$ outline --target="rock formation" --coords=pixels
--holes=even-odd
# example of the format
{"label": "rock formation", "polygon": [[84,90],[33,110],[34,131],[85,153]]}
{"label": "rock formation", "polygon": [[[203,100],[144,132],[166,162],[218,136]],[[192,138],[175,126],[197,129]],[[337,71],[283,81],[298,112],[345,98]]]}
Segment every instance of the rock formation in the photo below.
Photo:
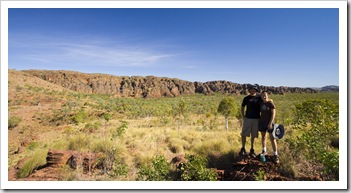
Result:
{"label": "rock formation", "polygon": [[[186,94],[193,94],[198,93],[208,95],[218,92],[219,93],[234,95],[247,94],[248,90],[249,84],[239,84],[227,81],[222,81],[194,82],[187,81],[174,78],[148,76],[144,77],[140,76],[115,76],[104,74],[87,74],[78,72],[68,71],[33,70],[25,70],[24,72],[44,80],[74,91],[89,94],[106,94],[118,97],[154,98],[165,97],[175,97]],[[286,87],[282,87],[260,86],[262,90],[266,90],[270,93],[276,94],[293,93],[313,93],[318,92],[314,89],[310,88]]]}

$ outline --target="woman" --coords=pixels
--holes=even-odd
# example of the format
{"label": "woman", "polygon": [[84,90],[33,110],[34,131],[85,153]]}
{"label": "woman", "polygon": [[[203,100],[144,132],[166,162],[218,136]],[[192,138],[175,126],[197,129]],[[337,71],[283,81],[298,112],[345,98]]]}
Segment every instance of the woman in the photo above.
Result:
{"label": "woman", "polygon": [[261,94],[262,101],[260,105],[260,114],[261,112],[259,123],[259,131],[261,132],[262,138],[262,154],[266,155],[266,132],[268,131],[272,145],[272,146],[274,153],[274,163],[279,163],[279,161],[277,149],[277,144],[276,140],[273,136],[272,131],[273,133],[273,124],[275,117],[276,112],[276,108],[273,102],[273,100],[269,99],[267,91],[263,91]]}

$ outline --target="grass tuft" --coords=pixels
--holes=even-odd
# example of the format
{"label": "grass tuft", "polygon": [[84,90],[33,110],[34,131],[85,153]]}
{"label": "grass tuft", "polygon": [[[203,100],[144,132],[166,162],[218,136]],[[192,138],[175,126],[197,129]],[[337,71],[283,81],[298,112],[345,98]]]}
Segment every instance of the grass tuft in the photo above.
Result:
{"label": "grass tuft", "polygon": [[17,172],[17,177],[22,178],[28,177],[29,175],[33,173],[33,171],[39,167],[40,166],[45,164],[46,162],[46,160],[47,150],[38,150],[34,152],[33,156],[30,157],[19,170],[18,174]]}

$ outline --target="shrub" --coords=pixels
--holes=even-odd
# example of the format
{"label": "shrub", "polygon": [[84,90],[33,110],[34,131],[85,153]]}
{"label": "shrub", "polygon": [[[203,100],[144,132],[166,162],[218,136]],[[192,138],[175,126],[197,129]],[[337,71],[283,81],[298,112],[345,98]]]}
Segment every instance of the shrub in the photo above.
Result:
{"label": "shrub", "polygon": [[166,160],[164,156],[157,156],[155,157],[154,157],[151,163],[151,165],[141,166],[137,174],[137,180],[156,181],[163,181],[168,180],[170,179],[169,174],[169,165]]}
{"label": "shrub", "polygon": [[321,161],[325,168],[323,172],[326,174],[334,174],[336,178],[338,178],[339,172],[339,152],[332,152],[324,151],[321,155]]}
{"label": "shrub", "polygon": [[102,139],[100,140],[96,140],[92,146],[92,148],[93,152],[102,153],[102,155],[99,160],[99,164],[101,164],[105,174],[113,168],[113,165],[116,159],[115,160],[116,156],[117,148],[114,142],[110,140]]}
{"label": "shrub", "polygon": [[68,128],[65,128],[63,132],[61,133],[65,135],[66,135],[67,138],[75,134],[77,131],[75,130],[71,127],[66,127]]}
{"label": "shrub", "polygon": [[83,130],[85,132],[94,133],[94,131],[95,131],[100,127],[102,126],[101,122],[95,121],[97,122],[91,123],[86,123]]}
{"label": "shrub", "polygon": [[114,139],[114,138],[122,136],[126,131],[126,130],[128,127],[128,123],[125,121],[120,121],[121,123],[121,125],[114,130],[112,132],[112,139]]}
{"label": "shrub", "polygon": [[87,117],[87,113],[83,110],[80,110],[79,112],[75,114],[72,118],[72,122],[76,124],[78,124],[84,122],[84,121]]}
{"label": "shrub", "polygon": [[8,120],[8,129],[12,129],[18,126],[18,125],[21,121],[21,118],[16,116],[12,116],[14,117],[10,117]]}
{"label": "shrub", "polygon": [[106,112],[105,111],[102,115],[102,116],[106,122],[109,122],[111,120],[112,116],[110,113]]}
{"label": "shrub", "polygon": [[339,154],[332,149],[330,145],[333,139],[338,138],[339,128],[339,110],[337,103],[333,103],[329,100],[309,100],[296,105],[296,116],[293,127],[301,132],[301,135],[295,140],[288,141],[291,148],[297,150],[295,154],[303,153],[304,157],[322,164],[327,168],[323,171],[330,176],[334,176],[338,180],[339,168]]}
{"label": "shrub", "polygon": [[265,181],[266,179],[265,171],[260,169],[260,170],[257,171],[257,173],[253,174],[255,178],[256,181]]}
{"label": "shrub", "polygon": [[115,160],[112,170],[112,173],[111,171],[110,176],[127,176],[129,169],[128,170],[128,165],[117,160]]}
{"label": "shrub", "polygon": [[193,155],[186,155],[186,160],[187,158],[188,162],[181,164],[179,168],[177,170],[181,173],[180,177],[182,181],[216,181],[217,179],[217,174],[215,170],[208,168],[206,168],[207,163],[207,159],[204,157]]}

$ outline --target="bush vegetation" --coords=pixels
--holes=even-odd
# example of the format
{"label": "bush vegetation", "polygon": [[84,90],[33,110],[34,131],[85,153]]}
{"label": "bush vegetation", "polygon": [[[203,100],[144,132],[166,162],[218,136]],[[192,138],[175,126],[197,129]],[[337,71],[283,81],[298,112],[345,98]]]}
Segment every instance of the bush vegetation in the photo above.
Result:
{"label": "bush vegetation", "polygon": [[[229,96],[222,94],[216,94],[208,96],[197,94],[171,98],[147,99],[125,98],[114,98],[107,95],[69,93],[61,92],[56,94],[58,98],[65,98],[65,102],[58,108],[53,108],[41,124],[44,128],[53,128],[57,134],[54,142],[47,144],[48,148],[58,147],[81,151],[91,151],[104,154],[100,161],[104,168],[104,174],[109,174],[110,179],[121,179],[121,176],[130,176],[123,179],[132,180],[176,180],[174,172],[181,173],[180,180],[216,180],[216,173],[210,168],[209,157],[231,154],[233,158],[240,149],[241,140],[240,135],[241,127],[239,110],[243,95],[235,96]],[[302,172],[297,168],[303,167],[302,163],[318,164],[328,180],[338,180],[339,160],[338,155],[339,151],[334,144],[338,141],[339,122],[338,93],[318,93],[316,94],[297,94],[271,95],[277,108],[276,123],[284,124],[286,129],[285,137],[278,141],[278,145],[281,161],[280,173],[288,177],[297,176]],[[175,170],[170,162],[176,155],[187,155],[188,163]],[[22,177],[27,176],[37,165],[34,160],[21,173]],[[256,180],[264,180],[265,173],[261,172],[256,174]],[[11,127],[13,128],[21,121],[11,120]],[[224,128],[226,117],[229,117],[227,132]],[[55,130],[58,125],[68,125],[62,130]],[[231,104],[227,114],[226,105],[221,106],[221,102],[227,104]],[[261,149],[260,143],[255,143],[255,150]]]}
{"label": "bush vegetation", "polygon": [[339,104],[329,100],[325,100],[315,99],[296,104],[295,118],[293,124],[293,128],[298,134],[294,140],[289,140],[291,149],[295,150],[294,155],[301,154],[309,160],[323,165],[325,169],[322,171],[333,179],[338,179],[339,173],[339,149],[331,146],[332,140],[339,138]]}
{"label": "bush vegetation", "polygon": [[187,162],[180,165],[178,169],[181,175],[180,179],[183,181],[216,181],[217,179],[217,174],[215,170],[210,168],[207,168],[208,161],[206,157],[197,155],[191,155],[187,154],[186,156]]}

